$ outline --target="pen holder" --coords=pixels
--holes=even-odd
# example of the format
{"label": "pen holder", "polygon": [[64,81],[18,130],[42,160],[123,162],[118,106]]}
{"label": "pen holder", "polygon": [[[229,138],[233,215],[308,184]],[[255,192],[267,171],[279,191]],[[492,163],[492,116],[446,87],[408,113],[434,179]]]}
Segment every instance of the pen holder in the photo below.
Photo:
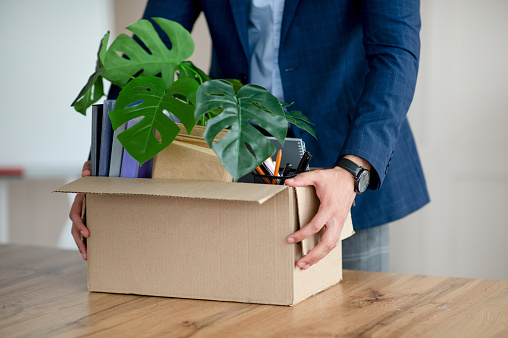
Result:
{"label": "pen holder", "polygon": [[289,173],[288,175],[284,176],[278,176],[262,175],[258,173],[252,173],[252,174],[254,178],[254,183],[263,184],[270,184],[283,185],[285,180],[296,176],[296,173]]}

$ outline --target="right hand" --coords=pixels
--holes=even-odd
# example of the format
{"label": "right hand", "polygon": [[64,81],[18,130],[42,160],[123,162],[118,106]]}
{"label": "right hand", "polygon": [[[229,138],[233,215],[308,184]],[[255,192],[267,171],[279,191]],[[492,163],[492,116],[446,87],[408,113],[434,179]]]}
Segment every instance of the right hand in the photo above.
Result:
{"label": "right hand", "polygon": [[[84,194],[81,193],[76,195],[76,196],[70,210],[69,217],[72,221],[72,225],[71,232],[75,242],[84,260],[87,260],[87,250],[85,240],[89,235],[89,231],[83,222],[81,217]],[[91,175],[91,161],[84,162],[82,173],[82,177],[89,176]]]}

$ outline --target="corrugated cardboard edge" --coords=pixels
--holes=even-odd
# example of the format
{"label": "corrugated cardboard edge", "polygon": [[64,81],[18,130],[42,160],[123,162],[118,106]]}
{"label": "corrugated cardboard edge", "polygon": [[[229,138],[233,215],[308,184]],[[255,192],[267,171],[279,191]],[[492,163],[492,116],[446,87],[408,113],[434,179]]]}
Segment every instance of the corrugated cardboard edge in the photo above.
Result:
{"label": "corrugated cardboard edge", "polygon": [[[309,223],[317,212],[319,207],[319,201],[315,196],[315,191],[314,187],[295,187],[296,195],[298,219],[300,228],[304,227],[305,225]],[[302,254],[305,255],[317,245],[321,238],[322,231],[302,241]],[[353,235],[354,233],[351,216],[351,213],[349,212],[342,229],[340,240],[343,240]],[[304,193],[304,189],[313,189],[313,194]],[[308,197],[312,195],[312,199]]]}
{"label": "corrugated cardboard edge", "polygon": [[[293,273],[293,288],[295,291],[292,302],[288,305],[293,306],[314,295],[332,287],[337,284],[342,280],[342,240],[351,236],[354,232],[350,213],[349,213],[344,224],[341,234],[341,240],[331,252],[319,262],[307,270],[302,270],[294,266]],[[315,193],[314,187],[295,187],[296,210],[298,226],[300,228],[306,225],[316,213],[319,207],[319,201]],[[319,241],[321,237],[319,233],[301,242],[301,248],[295,248],[295,261],[310,251]],[[327,279],[320,288],[306,288],[306,286],[314,281],[322,281],[322,275]],[[337,272],[331,276],[328,272],[335,270]]]}
{"label": "corrugated cardboard edge", "polygon": [[191,198],[254,202],[262,204],[284,190],[289,189],[289,187],[282,185],[252,184],[246,183],[213,182],[201,181],[154,179],[107,177],[87,176],[69,183],[53,191],[55,192],[68,193],[103,194],[130,195],[138,195],[159,196]]}

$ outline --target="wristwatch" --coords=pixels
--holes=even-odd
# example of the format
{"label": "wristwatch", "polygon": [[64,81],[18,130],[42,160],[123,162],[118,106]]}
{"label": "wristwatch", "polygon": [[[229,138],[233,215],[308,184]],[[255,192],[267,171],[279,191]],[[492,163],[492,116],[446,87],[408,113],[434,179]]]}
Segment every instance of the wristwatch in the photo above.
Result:
{"label": "wristwatch", "polygon": [[363,193],[367,188],[369,184],[370,180],[370,171],[358,165],[354,162],[346,158],[342,157],[337,163],[337,167],[338,166],[346,170],[351,173],[354,177],[355,181],[354,190],[359,194]]}

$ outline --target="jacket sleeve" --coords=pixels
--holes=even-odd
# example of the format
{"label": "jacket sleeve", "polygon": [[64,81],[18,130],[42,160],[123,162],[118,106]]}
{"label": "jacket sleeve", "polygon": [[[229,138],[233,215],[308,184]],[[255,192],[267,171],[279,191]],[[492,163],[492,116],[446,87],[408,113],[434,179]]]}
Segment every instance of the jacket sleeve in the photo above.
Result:
{"label": "jacket sleeve", "polygon": [[381,1],[362,1],[362,17],[363,39],[365,54],[369,68],[362,94],[357,106],[345,143],[340,152],[339,157],[347,154],[356,155],[370,162],[373,167],[373,172],[370,189],[379,189],[386,175],[389,163],[395,150],[400,129],[405,119],[414,94],[418,70],[420,46],[419,32],[421,26],[419,4],[419,0],[385,0]]}

